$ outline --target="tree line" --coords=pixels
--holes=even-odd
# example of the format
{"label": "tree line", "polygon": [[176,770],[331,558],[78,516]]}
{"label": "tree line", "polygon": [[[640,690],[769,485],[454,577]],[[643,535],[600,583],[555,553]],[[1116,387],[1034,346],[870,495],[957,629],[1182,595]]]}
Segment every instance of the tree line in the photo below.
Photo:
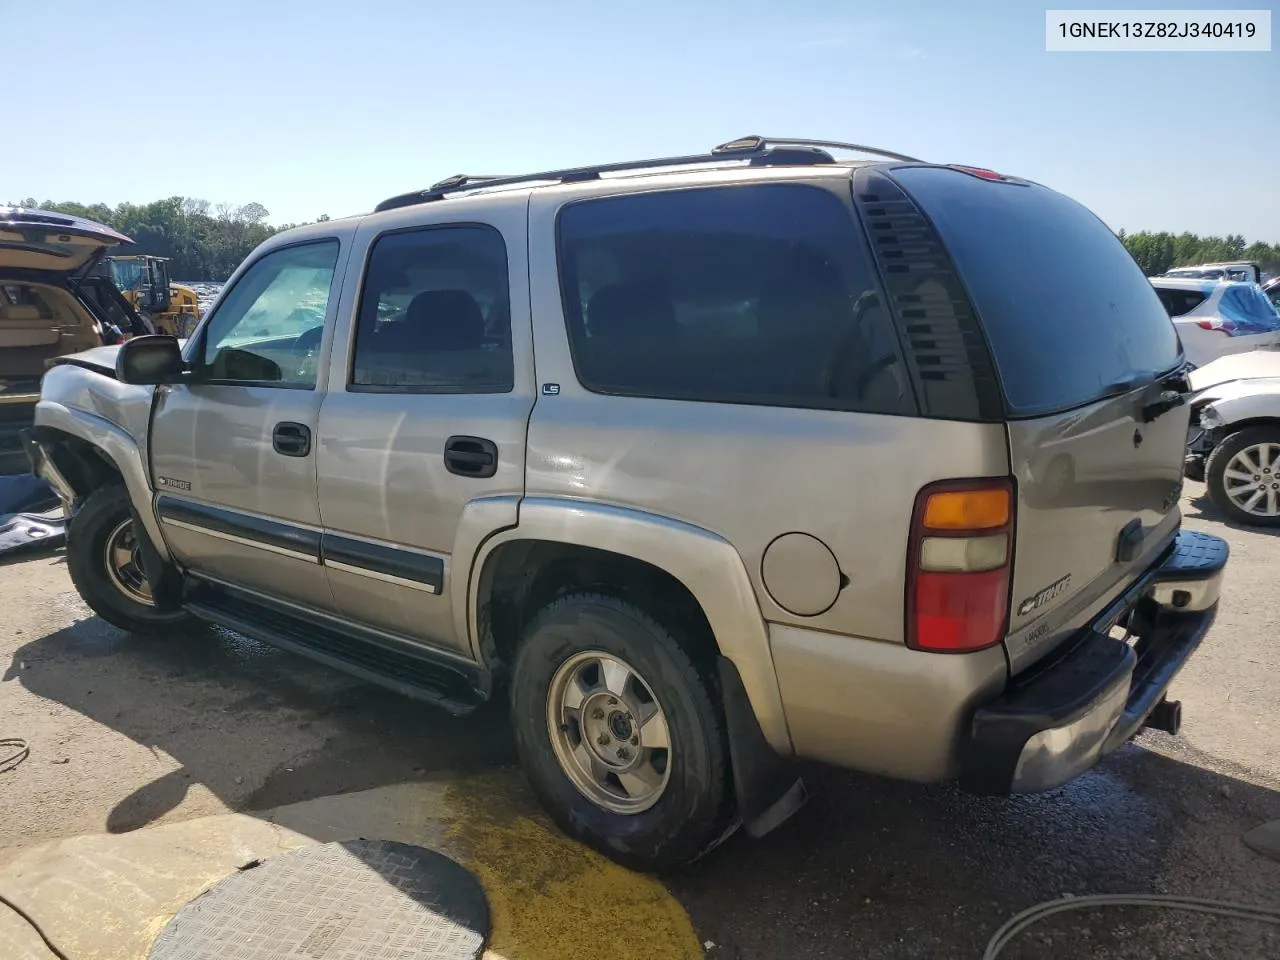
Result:
{"label": "tree line", "polygon": [[[259,203],[211,205],[207,200],[173,197],[142,205],[124,202],[113,208],[101,203],[47,202],[40,204],[30,197],[21,204],[84,217],[107,224],[135,241],[129,252],[152,254],[171,258],[170,275],[174,279],[224,281],[251,250],[273,234],[297,224],[268,225],[268,210]],[[1249,243],[1240,235],[1202,237],[1191,233],[1141,232],[1129,234],[1122,229],[1117,234],[1147,276],[1159,275],[1175,267],[1217,261],[1256,260],[1264,272],[1280,275],[1280,244]]]}
{"label": "tree line", "polygon": [[269,214],[261,203],[211,205],[209,201],[194,198],[172,197],[146,204],[122,203],[114,208],[102,203],[51,202],[37,203],[32,197],[22,200],[21,205],[88,218],[105,224],[134,240],[136,245],[117,251],[124,254],[151,254],[170,258],[169,272],[171,279],[224,281],[255,247],[273,234],[297,224],[273,226],[266,222]]}
{"label": "tree line", "polygon": [[1188,232],[1177,234],[1163,232],[1155,233],[1146,231],[1128,234],[1122,229],[1117,234],[1147,276],[1157,276],[1177,267],[1216,262],[1243,260],[1257,262],[1263,271],[1274,275],[1280,273],[1280,245],[1260,242],[1248,243],[1243,236],[1235,235],[1202,237]]}

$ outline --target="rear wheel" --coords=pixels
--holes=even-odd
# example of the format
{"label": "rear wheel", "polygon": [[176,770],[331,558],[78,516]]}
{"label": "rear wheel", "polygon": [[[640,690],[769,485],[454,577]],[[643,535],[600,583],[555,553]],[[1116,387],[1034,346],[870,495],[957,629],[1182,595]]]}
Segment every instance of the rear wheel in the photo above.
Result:
{"label": "rear wheel", "polygon": [[156,604],[142,564],[141,551],[129,497],[123,485],[111,484],[92,493],[71,520],[67,533],[67,564],[72,581],[85,603],[105,621],[133,633],[155,633],[170,630],[189,621],[191,616],[182,610],[162,610]]}
{"label": "rear wheel", "polygon": [[727,834],[732,811],[727,742],[722,716],[713,704],[710,684],[671,631],[634,605],[610,596],[581,593],[562,597],[545,608],[527,628],[515,661],[512,683],[513,724],[523,764],[539,799],[562,830],[626,866],[649,870],[667,869],[697,859]]}
{"label": "rear wheel", "polygon": [[1206,469],[1206,480],[1211,500],[1228,519],[1244,524],[1271,526],[1280,526],[1280,427],[1272,426],[1247,427],[1228,436],[1210,453]]}

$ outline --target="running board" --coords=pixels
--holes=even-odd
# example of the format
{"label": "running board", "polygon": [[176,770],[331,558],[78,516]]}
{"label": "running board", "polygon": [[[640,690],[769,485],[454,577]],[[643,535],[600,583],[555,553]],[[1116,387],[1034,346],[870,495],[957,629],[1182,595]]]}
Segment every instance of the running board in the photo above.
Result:
{"label": "running board", "polygon": [[196,616],[215,625],[250,638],[293,652],[415,699],[432,702],[455,716],[468,715],[488,699],[485,673],[479,668],[453,659],[413,641],[372,630],[322,614],[287,605],[227,585],[191,578],[187,579],[185,607]]}

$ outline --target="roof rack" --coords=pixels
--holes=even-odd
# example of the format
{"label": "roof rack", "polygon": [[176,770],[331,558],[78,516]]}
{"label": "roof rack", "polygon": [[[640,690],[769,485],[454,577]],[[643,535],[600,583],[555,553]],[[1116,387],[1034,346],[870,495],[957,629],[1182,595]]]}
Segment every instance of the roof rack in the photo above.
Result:
{"label": "roof rack", "polygon": [[457,175],[438,182],[427,189],[410,192],[384,200],[374,208],[378,212],[439,200],[450,195],[485,188],[538,182],[569,183],[599,179],[602,174],[648,169],[747,160],[752,165],[818,165],[835,163],[827,148],[861,152],[909,162],[923,162],[909,156],[877,148],[848,143],[794,138],[771,138],[747,136],[719,145],[709,153],[569,168],[514,176],[493,176]]}

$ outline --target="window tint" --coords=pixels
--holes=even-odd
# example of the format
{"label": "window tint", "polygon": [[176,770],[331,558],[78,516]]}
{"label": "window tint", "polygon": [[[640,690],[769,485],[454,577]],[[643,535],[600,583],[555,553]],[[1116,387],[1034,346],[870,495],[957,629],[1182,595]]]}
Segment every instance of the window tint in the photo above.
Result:
{"label": "window tint", "polygon": [[1079,406],[1098,398],[1109,386],[1137,375],[1147,378],[1175,367],[1180,350],[1176,332],[1159,298],[1118,238],[1084,206],[1044,187],[985,180],[957,171],[932,166],[895,169],[894,174],[936,225],[964,280],[992,347],[1010,413],[1025,415]]}
{"label": "window tint", "polygon": [[356,334],[352,389],[382,392],[475,393],[509,392],[514,386],[506,250],[501,235],[492,228],[468,225],[410,231],[385,235],[373,245],[362,295]]}
{"label": "window tint", "polygon": [[848,207],[837,196],[816,187],[782,184],[647,193],[571,203],[560,215],[561,265],[565,308],[577,374],[585,386],[598,392],[689,400],[901,413],[913,412],[914,404],[892,326],[877,290],[863,236]]}
{"label": "window tint", "polygon": [[1207,299],[1207,294],[1199,291],[1156,287],[1156,293],[1170,317],[1178,317],[1186,314],[1197,307]]}
{"label": "window tint", "polygon": [[265,382],[315,387],[317,355],[339,249],[336,239],[286,248],[269,253],[252,265],[221,301],[206,327],[202,357],[208,379]]}

